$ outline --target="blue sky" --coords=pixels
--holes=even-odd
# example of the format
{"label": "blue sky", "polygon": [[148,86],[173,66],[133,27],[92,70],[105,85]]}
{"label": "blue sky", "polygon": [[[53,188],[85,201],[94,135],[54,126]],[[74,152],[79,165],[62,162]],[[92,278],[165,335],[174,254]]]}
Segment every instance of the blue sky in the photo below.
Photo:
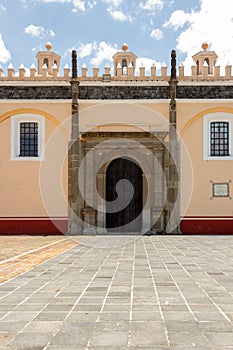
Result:
{"label": "blue sky", "polygon": [[53,50],[62,56],[62,68],[67,62],[70,66],[70,53],[73,48],[77,49],[79,56],[79,70],[84,62],[90,71],[93,66],[98,66],[102,69],[105,64],[112,64],[112,55],[121,48],[122,42],[127,42],[130,51],[134,52],[138,57],[138,65],[144,64],[148,69],[154,61],[159,69],[162,63],[170,64],[170,49],[177,49],[177,63],[183,62],[188,71],[192,63],[192,55],[201,50],[202,42],[207,41],[210,49],[215,50],[219,57],[218,63],[222,66],[233,62],[233,0],[227,0],[75,0],[0,0],[0,63],[5,71],[11,62],[16,71],[21,63],[26,67],[30,67],[32,63],[36,64],[35,56],[39,50],[43,50],[47,41],[53,43]]}

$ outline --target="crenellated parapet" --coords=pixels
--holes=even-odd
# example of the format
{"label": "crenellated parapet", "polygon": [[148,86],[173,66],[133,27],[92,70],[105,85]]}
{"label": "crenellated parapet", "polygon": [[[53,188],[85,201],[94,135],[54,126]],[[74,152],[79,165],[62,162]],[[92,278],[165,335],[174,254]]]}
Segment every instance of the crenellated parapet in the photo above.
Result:
{"label": "crenellated parapet", "polygon": [[[113,57],[113,67],[107,64],[102,71],[96,66],[89,71],[86,63],[79,69],[78,80],[81,82],[120,82],[127,81],[125,82],[149,81],[168,82],[170,78],[166,64],[162,64],[161,69],[158,70],[154,62],[148,72],[142,63],[136,74],[136,55],[131,52],[127,52],[128,47],[127,44],[123,44],[121,52],[117,52]],[[70,81],[71,77],[71,72],[70,67],[66,64],[62,70],[59,62],[61,57],[57,54],[51,51],[52,45],[48,42],[46,45],[47,51],[41,51],[37,53],[37,67],[33,64],[28,69],[22,63],[16,71],[11,63],[5,72],[0,65],[0,82],[43,82],[47,81],[49,82]],[[193,56],[194,64],[186,70],[182,62],[178,68],[177,80],[190,82],[195,81],[229,81],[233,79],[232,65],[228,64],[223,68],[224,74],[217,63],[218,57],[214,51],[207,51],[208,46],[205,42],[202,46],[202,50]],[[186,74],[187,70],[190,73]]]}
{"label": "crenellated parapet", "polygon": [[11,63],[8,67],[6,72],[5,73],[0,65],[0,81],[52,81],[54,80],[59,81],[66,80],[70,80],[70,69],[68,65],[65,65],[63,69],[63,73],[61,74],[57,65],[55,64],[52,66],[50,72],[46,65],[43,65],[40,73],[34,64],[32,64],[30,68],[26,68],[22,63],[19,67],[17,72]]}

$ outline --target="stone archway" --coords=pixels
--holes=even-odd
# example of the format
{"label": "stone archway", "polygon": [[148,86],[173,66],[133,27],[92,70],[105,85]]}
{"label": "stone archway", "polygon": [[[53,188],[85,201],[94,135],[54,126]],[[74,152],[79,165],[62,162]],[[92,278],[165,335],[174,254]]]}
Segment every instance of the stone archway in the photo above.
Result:
{"label": "stone archway", "polygon": [[143,195],[143,190],[142,169],[133,160],[125,158],[116,158],[109,163],[106,173],[106,227],[108,232],[114,231],[115,232],[141,232],[142,226]]}

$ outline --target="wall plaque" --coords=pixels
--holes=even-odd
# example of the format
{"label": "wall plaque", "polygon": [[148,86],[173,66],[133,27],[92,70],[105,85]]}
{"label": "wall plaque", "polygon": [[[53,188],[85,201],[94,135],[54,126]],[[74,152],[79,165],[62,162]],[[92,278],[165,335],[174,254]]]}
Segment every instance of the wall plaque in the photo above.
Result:
{"label": "wall plaque", "polygon": [[229,183],[213,183],[213,196],[216,197],[229,197]]}

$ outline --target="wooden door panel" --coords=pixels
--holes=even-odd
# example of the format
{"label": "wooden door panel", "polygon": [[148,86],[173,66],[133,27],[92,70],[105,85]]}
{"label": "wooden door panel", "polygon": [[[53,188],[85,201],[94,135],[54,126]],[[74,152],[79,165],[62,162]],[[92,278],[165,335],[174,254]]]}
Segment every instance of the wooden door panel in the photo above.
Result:
{"label": "wooden door panel", "polygon": [[[131,231],[131,232],[135,231],[137,232],[141,230],[142,224],[141,211],[142,213],[142,170],[137,164],[132,161],[128,159],[123,158],[119,158],[112,161],[108,167],[106,177],[106,201],[111,202],[117,199],[116,185],[120,180],[124,179],[128,180],[132,184],[134,192],[133,197],[129,204],[122,210],[116,207],[114,209],[114,213],[108,213],[108,205],[107,203],[106,223],[106,227],[115,231],[124,232],[124,230]],[[128,187],[124,184],[123,191],[124,199],[129,198]],[[123,226],[130,223],[131,223],[128,228],[124,228]]]}

